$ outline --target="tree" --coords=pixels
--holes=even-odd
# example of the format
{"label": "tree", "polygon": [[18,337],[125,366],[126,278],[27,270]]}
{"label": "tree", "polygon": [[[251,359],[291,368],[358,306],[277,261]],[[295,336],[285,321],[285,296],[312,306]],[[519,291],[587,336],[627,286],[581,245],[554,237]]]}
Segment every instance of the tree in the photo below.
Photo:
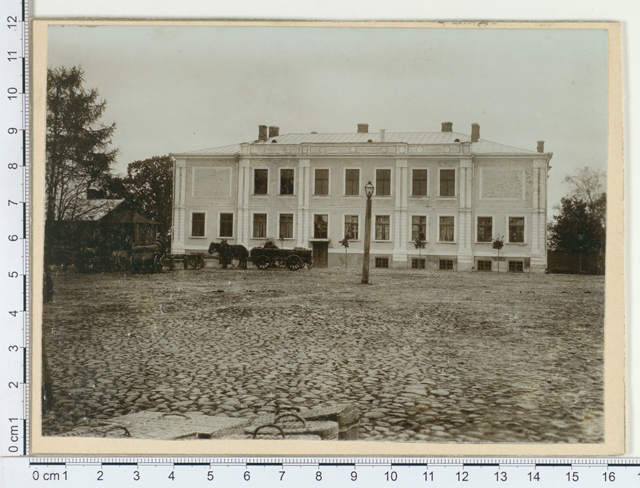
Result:
{"label": "tree", "polygon": [[500,257],[500,251],[503,249],[504,245],[504,236],[495,236],[492,242],[492,248],[496,250],[497,250],[498,258],[497,260],[498,262],[497,272],[499,273]]}
{"label": "tree", "polygon": [[597,213],[592,210],[587,202],[575,196],[561,198],[560,214],[554,216],[549,226],[550,235],[549,242],[553,249],[571,254],[578,254],[580,261],[580,271],[582,274],[582,259],[584,254],[595,254],[604,250],[606,238],[606,231]]}
{"label": "tree", "polygon": [[50,229],[55,222],[80,219],[90,208],[85,204],[87,191],[94,186],[102,186],[118,150],[109,148],[116,127],[115,123],[105,125],[99,122],[106,108],[106,101],[98,100],[99,95],[96,89],[87,89],[83,87],[84,73],[80,67],[65,68],[49,68],[47,78],[46,159],[46,222]]}
{"label": "tree", "polygon": [[568,196],[585,202],[590,212],[594,214],[600,221],[604,227],[606,219],[606,175],[605,171],[592,169],[586,166],[577,169],[573,173],[565,175],[564,181],[569,187],[569,191]]}
{"label": "tree", "polygon": [[415,233],[414,235],[413,244],[415,249],[418,249],[419,253],[418,269],[421,269],[421,262],[422,264],[421,253],[422,249],[425,249],[426,245],[426,242],[425,237],[423,233]]}
{"label": "tree", "polygon": [[[155,156],[147,159],[130,163],[127,169],[127,176],[122,179],[122,185],[127,193],[124,197],[131,203],[134,208],[144,215],[159,223],[159,232],[165,235],[171,227],[172,217],[173,165],[170,156]],[[116,190],[119,184],[113,181],[110,186]]]}

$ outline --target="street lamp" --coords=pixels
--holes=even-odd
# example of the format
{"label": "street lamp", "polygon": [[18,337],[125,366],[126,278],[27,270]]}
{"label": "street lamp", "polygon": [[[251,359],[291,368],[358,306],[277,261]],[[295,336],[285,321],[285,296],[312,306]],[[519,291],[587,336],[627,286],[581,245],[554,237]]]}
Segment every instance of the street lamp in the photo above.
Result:
{"label": "street lamp", "polygon": [[365,186],[365,192],[367,199],[366,204],[365,227],[365,235],[364,248],[363,265],[362,284],[369,284],[369,271],[371,232],[371,228],[372,198],[374,190],[374,187],[370,181]]}

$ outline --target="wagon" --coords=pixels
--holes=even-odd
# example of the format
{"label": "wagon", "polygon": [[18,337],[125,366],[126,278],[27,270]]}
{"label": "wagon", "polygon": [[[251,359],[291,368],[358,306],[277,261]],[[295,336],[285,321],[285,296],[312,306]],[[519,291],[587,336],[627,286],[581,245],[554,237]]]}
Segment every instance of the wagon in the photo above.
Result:
{"label": "wagon", "polygon": [[286,267],[292,271],[296,271],[302,268],[306,265],[310,270],[313,266],[313,254],[312,250],[297,247],[293,249],[281,249],[272,245],[268,247],[257,247],[252,249],[250,253],[250,258],[254,264],[259,269],[267,269],[271,267]]}

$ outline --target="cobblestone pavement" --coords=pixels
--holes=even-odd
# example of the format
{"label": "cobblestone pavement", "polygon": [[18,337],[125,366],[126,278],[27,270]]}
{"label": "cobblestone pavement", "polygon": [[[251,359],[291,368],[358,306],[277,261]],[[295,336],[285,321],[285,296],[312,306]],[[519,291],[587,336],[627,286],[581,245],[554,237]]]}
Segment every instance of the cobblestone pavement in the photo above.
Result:
{"label": "cobblestone pavement", "polygon": [[225,270],[207,268],[197,271],[177,271],[146,275],[83,275],[68,271],[55,275],[56,296],[44,309],[43,330],[56,403],[53,411],[43,417],[43,434],[53,435],[127,413],[145,410],[249,417],[272,411],[277,401],[304,408],[348,402],[362,410],[362,438],[404,441],[453,442],[601,442],[603,438],[603,346],[604,282],[602,277],[547,275],[372,270],[371,285],[361,285],[358,270]]}

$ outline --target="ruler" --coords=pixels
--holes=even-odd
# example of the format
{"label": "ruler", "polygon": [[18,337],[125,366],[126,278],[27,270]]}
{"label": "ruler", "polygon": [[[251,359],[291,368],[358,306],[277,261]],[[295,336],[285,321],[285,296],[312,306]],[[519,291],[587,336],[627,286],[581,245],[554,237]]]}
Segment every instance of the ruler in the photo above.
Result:
{"label": "ruler", "polygon": [[12,475],[16,486],[26,487],[52,484],[79,487],[106,486],[174,487],[178,486],[271,487],[393,487],[524,487],[578,487],[637,486],[640,482],[640,460],[623,459],[477,459],[413,458],[409,459],[359,458],[355,459],[303,458],[265,458],[189,459],[122,458],[38,459],[21,458],[4,473]]}
{"label": "ruler", "polygon": [[0,445],[2,456],[23,456],[28,454],[28,417],[29,405],[28,370],[29,318],[27,305],[29,294],[29,183],[29,127],[30,113],[28,0],[10,0],[2,2],[0,9],[0,221],[0,254],[2,258],[0,266],[0,322],[2,329],[0,336]]}

